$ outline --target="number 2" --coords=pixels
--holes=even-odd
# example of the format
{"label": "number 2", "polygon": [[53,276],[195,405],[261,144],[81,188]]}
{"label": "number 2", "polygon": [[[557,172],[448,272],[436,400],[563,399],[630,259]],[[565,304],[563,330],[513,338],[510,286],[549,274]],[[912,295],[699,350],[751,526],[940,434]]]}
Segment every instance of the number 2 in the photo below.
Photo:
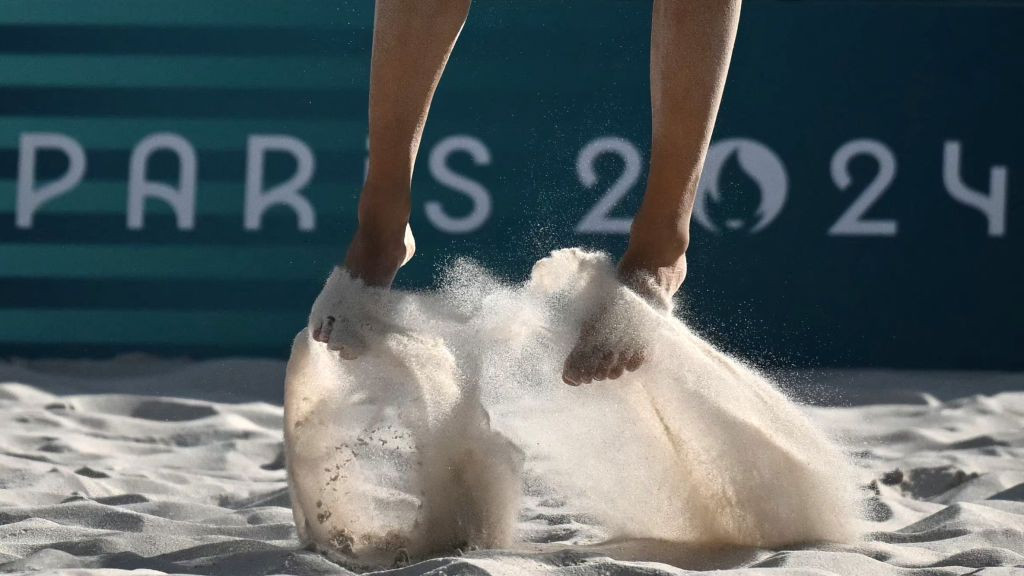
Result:
{"label": "number 2", "polygon": [[857,156],[864,155],[872,157],[877,162],[878,170],[874,178],[850,206],[830,228],[828,234],[834,236],[896,236],[898,227],[896,220],[886,219],[866,219],[865,214],[882,196],[895,178],[896,170],[896,160],[892,151],[884,144],[878,141],[869,139],[859,139],[848,142],[839,148],[832,157],[830,166],[831,176],[836,186],[841,190],[847,189],[852,183],[849,167],[850,161]]}
{"label": "number 2", "polygon": [[598,157],[610,153],[619,156],[624,164],[622,172],[601,197],[599,201],[588,211],[576,227],[576,232],[583,233],[612,234],[629,234],[632,218],[611,216],[610,213],[615,207],[628,193],[636,183],[641,175],[642,165],[641,155],[637,148],[629,141],[620,137],[609,136],[595,139],[588,143],[579,153],[576,164],[577,174],[581,183],[588,188],[592,188],[599,182],[594,163]]}

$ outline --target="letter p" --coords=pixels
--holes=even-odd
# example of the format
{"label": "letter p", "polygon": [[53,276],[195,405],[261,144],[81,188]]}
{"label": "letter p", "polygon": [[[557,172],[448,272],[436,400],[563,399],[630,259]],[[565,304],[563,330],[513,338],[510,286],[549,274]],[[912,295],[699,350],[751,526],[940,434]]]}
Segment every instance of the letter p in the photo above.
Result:
{"label": "letter p", "polygon": [[[46,133],[28,132],[20,135],[19,146],[18,172],[16,190],[16,227],[22,229],[31,229],[35,213],[42,205],[59,196],[68,192],[80,183],[85,174],[86,162],[85,152],[81,145],[71,137],[57,133]],[[37,186],[36,177],[36,164],[37,152],[41,149],[58,150],[68,158],[68,167],[65,173],[55,180]]]}

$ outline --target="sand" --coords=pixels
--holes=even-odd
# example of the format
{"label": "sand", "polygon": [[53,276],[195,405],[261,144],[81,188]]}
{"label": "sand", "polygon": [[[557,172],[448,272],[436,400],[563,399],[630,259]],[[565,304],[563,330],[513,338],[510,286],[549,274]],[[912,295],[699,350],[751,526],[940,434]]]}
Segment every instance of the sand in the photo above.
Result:
{"label": "sand", "polygon": [[[314,341],[305,332],[297,337],[286,379],[285,420],[286,455],[300,536],[349,567],[379,567],[469,548],[514,548],[523,542],[515,533],[522,494],[529,491],[549,492],[554,503],[540,514],[592,515],[593,534],[575,539],[577,545],[640,540],[711,547],[774,547],[816,542],[853,542],[864,529],[858,518],[864,499],[857,485],[866,484],[840,449],[766,378],[713,348],[661,308],[656,309],[617,282],[611,259],[600,253],[567,248],[538,261],[527,283],[504,284],[469,262],[456,262],[444,275],[440,291],[415,294],[367,287],[337,269],[312,308],[311,327],[329,313],[334,327],[328,346]],[[571,387],[560,382],[561,367],[584,322],[596,314],[605,328],[595,332],[616,350],[644,350],[647,358],[642,369],[610,382]],[[348,359],[332,350],[344,344]]]}
{"label": "sand", "polygon": [[[122,570],[201,574],[343,574],[351,572],[301,545],[291,509],[284,454],[283,362],[239,359],[193,362],[134,356],[99,362],[66,361],[0,362],[0,572],[67,570],[110,575]],[[1024,574],[1024,391],[1024,374],[860,372],[804,373],[781,378],[796,396],[818,399],[817,403],[793,407],[826,435],[840,439],[858,482],[867,486],[868,520],[863,535],[852,542],[758,546],[711,546],[706,542],[686,543],[678,534],[627,534],[638,513],[653,510],[632,485],[623,487],[617,504],[597,507],[593,499],[565,492],[573,484],[557,474],[559,467],[528,446],[521,445],[523,486],[506,549],[464,550],[375,573],[398,575],[662,575],[714,569],[730,574]],[[510,432],[508,414],[491,414],[492,433]],[[786,512],[803,521],[820,513],[821,503]],[[490,400],[493,405],[517,407],[521,394]],[[590,469],[578,469],[578,477],[601,490]],[[791,487],[772,485],[768,478],[764,494],[786,494]],[[466,502],[468,493],[452,490],[454,504]],[[665,527],[664,513],[644,528]],[[614,514],[625,514],[631,522],[615,523]],[[513,446],[524,439],[509,433]],[[593,403],[603,396],[591,389]]]}
{"label": "sand", "polygon": [[[165,573],[234,574],[314,574],[347,572],[315,553],[300,549],[290,510],[282,451],[283,411],[280,396],[284,363],[258,360],[225,360],[191,363],[137,358],[99,363],[65,362],[0,364],[0,571],[83,569],[112,574],[117,570],[145,569]],[[688,569],[725,569],[727,574],[1021,574],[1024,549],[1024,392],[991,390],[987,396],[935,396],[928,383],[935,380],[944,393],[952,381],[965,392],[992,379],[987,375],[883,372],[875,371],[822,376],[834,382],[866,379],[877,384],[879,405],[864,391],[854,390],[858,406],[804,408],[817,424],[845,435],[852,444],[856,465],[876,481],[875,521],[861,543],[778,550],[693,550],[683,546],[667,549],[655,542],[625,542],[601,550],[568,545],[594,531],[593,520],[584,514],[560,513],[543,490],[526,494],[516,530],[527,541],[567,544],[562,552],[482,551],[425,561],[390,573],[397,575],[528,575],[682,574]],[[1002,390],[1023,388],[1024,375],[1001,375]],[[820,375],[804,374],[794,382],[818,380]]]}

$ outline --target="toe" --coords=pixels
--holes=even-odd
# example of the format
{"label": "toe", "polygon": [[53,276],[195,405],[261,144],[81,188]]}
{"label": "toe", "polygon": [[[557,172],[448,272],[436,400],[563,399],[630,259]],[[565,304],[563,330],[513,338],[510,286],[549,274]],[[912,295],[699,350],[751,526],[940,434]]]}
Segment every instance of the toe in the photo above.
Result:
{"label": "toe", "polygon": [[581,385],[583,383],[581,374],[573,368],[567,368],[563,371],[562,378],[563,382],[568,385],[576,387]]}
{"label": "toe", "polygon": [[608,375],[608,379],[613,380],[617,379],[623,375],[625,368],[625,362],[620,355],[617,362],[613,365],[609,371]]}
{"label": "toe", "polygon": [[572,386],[578,386],[583,383],[582,379],[581,362],[581,358],[578,352],[574,351],[566,358],[563,368],[562,378],[565,383]]}
{"label": "toe", "polygon": [[587,350],[575,349],[570,354],[566,361],[564,371],[566,378],[573,385],[577,385],[588,384],[595,380],[598,364],[598,357],[594,352]]}
{"label": "toe", "polygon": [[615,358],[615,352],[607,351],[600,355],[598,360],[594,365],[593,372],[593,379],[597,381],[601,381],[607,378]]}
{"label": "toe", "polygon": [[572,363],[572,356],[570,355],[565,361],[563,366],[562,377],[563,382],[572,386],[577,386],[578,384],[576,372],[574,365]]}
{"label": "toe", "polygon": [[314,329],[313,338],[318,341],[324,343],[328,343],[334,326],[335,320],[335,316],[328,316],[321,321],[321,323]]}
{"label": "toe", "polygon": [[638,369],[642,365],[644,360],[644,356],[642,351],[637,350],[630,354],[624,365],[625,370],[632,372]]}
{"label": "toe", "polygon": [[582,384],[589,384],[595,380],[595,375],[596,361],[593,355],[588,354],[582,356],[578,369],[579,376],[578,381]]}

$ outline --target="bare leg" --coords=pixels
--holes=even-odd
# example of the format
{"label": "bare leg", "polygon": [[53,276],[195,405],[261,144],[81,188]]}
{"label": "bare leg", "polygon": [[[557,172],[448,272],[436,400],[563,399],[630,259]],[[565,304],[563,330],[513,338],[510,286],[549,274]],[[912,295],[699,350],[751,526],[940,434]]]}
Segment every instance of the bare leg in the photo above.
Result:
{"label": "bare leg", "polygon": [[[345,266],[350,274],[372,286],[390,287],[399,268],[413,256],[416,245],[408,224],[411,211],[411,182],[413,169],[433,95],[452,50],[468,15],[471,0],[376,0],[371,71],[369,117],[369,171],[359,200],[358,226],[347,252]],[[333,321],[326,317],[313,330],[314,338],[328,342]]]}
{"label": "bare leg", "polygon": [[[685,254],[689,241],[689,227],[696,190],[720,103],[731,57],[742,0],[656,0],[653,9],[651,44],[651,89],[653,133],[650,170],[644,199],[632,225],[629,245],[619,265],[619,277],[625,284],[653,303],[664,303],[680,288],[687,271]],[[596,337],[601,331],[614,330],[614,326],[602,325],[602,315],[599,311],[583,328],[578,342],[566,361],[562,379],[574,385],[621,376],[624,370],[635,370],[643,363],[643,350],[612,349],[596,342],[609,340]]]}
{"label": "bare leg", "polygon": [[471,0],[378,0],[376,4],[372,57],[369,115],[369,170],[359,204],[359,226],[346,258],[346,265],[350,272],[370,285],[389,286],[399,267],[413,255],[407,227],[411,210],[411,183],[413,169],[433,95],[468,13]]}

